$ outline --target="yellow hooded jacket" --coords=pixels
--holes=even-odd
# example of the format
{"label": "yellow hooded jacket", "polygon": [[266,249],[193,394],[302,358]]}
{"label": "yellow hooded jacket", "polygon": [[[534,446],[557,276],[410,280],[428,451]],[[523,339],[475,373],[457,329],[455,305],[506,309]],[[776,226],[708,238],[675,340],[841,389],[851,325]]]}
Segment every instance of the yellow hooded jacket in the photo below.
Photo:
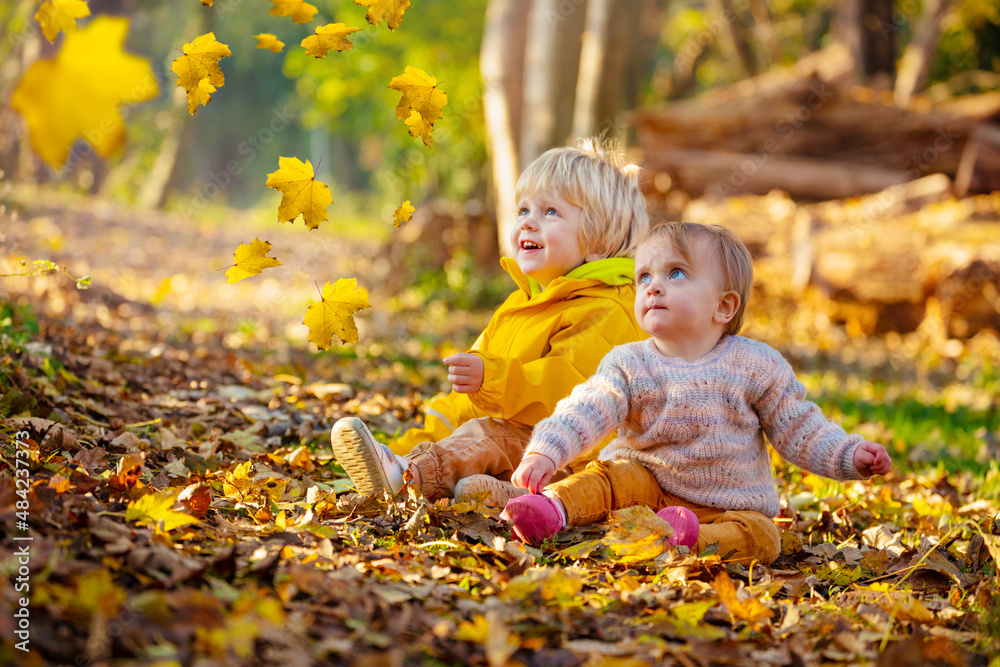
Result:
{"label": "yellow hooded jacket", "polygon": [[425,427],[408,430],[391,447],[398,453],[406,453],[421,442],[441,440],[466,421],[485,416],[531,426],[551,415],[557,402],[594,373],[603,357],[615,346],[647,338],[636,321],[634,313],[634,261],[630,258],[608,258],[585,263],[564,276],[554,279],[543,291],[539,284],[524,275],[512,258],[502,258],[501,264],[519,286],[498,309],[470,351],[483,359],[485,367],[484,381],[480,389],[471,395],[453,392],[433,398],[426,407]]}

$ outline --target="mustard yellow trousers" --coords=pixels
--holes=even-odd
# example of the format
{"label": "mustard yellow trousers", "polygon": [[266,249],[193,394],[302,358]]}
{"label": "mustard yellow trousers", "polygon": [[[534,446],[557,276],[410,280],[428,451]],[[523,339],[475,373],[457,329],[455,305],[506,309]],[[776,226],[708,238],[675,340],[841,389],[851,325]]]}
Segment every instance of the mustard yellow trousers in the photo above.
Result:
{"label": "mustard yellow trousers", "polygon": [[583,469],[545,487],[562,502],[567,513],[568,525],[575,526],[591,524],[604,519],[610,511],[642,504],[655,512],[665,507],[679,505],[692,510],[699,520],[699,538],[692,552],[700,553],[713,543],[718,543],[718,553],[720,557],[734,551],[726,560],[747,565],[755,561],[765,565],[772,562],[780,555],[781,543],[779,532],[772,519],[755,511],[731,511],[694,504],[664,491],[655,478],[646,468],[635,462],[618,460],[614,461],[593,461]]}

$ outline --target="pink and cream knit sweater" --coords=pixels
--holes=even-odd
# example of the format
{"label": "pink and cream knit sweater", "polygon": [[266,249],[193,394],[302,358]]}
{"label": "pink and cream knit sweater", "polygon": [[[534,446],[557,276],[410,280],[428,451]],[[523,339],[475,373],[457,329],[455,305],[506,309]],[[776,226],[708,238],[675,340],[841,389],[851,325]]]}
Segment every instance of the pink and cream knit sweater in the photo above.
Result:
{"label": "pink and cream knit sweater", "polygon": [[764,435],[785,459],[813,473],[838,480],[861,479],[853,463],[854,451],[864,438],[846,434],[842,427],[824,417],[817,405],[805,399],[805,389],[780,353],[764,344],[744,337],[725,335],[711,352],[692,363],[662,355],[651,339],[617,346],[604,358],[595,374],[558,404],[553,415],[537,424],[526,452],[547,455],[560,468],[618,428],[618,436],[601,452],[600,460],[633,460],[650,470],[665,491],[697,504],[728,510],[753,510],[773,518],[780,509]]}

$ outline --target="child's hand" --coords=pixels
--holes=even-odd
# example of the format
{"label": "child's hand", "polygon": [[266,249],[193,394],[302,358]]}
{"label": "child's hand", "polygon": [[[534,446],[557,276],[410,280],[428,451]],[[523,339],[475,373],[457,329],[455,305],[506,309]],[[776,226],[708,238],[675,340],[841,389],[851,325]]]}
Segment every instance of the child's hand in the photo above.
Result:
{"label": "child's hand", "polygon": [[556,464],[548,457],[541,454],[529,454],[524,457],[510,479],[515,485],[528,490],[532,493],[538,493],[543,489],[556,470]]}
{"label": "child's hand", "polygon": [[462,393],[473,393],[479,390],[483,382],[485,369],[483,360],[477,355],[469,353],[458,353],[443,359],[444,363],[448,365],[448,381],[452,383],[454,392]]}
{"label": "child's hand", "polygon": [[892,463],[890,456],[882,445],[873,442],[865,441],[856,448],[854,455],[854,461],[857,471],[862,475],[866,477],[870,477],[875,474],[884,475],[890,471]]}

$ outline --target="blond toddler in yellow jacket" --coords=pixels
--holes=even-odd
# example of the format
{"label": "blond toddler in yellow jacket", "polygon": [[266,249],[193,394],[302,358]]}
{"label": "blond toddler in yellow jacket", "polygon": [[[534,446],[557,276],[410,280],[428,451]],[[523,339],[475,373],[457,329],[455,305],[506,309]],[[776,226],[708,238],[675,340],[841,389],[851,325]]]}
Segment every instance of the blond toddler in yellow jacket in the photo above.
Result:
{"label": "blond toddler in yellow jacket", "polygon": [[411,471],[414,486],[430,499],[487,490],[501,503],[524,492],[507,482],[519,462],[536,423],[553,412],[556,403],[596,370],[602,357],[617,345],[646,338],[632,311],[635,296],[633,252],[648,228],[648,217],[638,181],[639,167],[627,163],[619,151],[587,139],[578,146],[552,149],[537,159],[523,172],[517,184],[518,218],[510,238],[514,256],[500,261],[518,287],[498,309],[470,351],[445,358],[453,391],[429,402],[424,427],[406,432],[395,447],[408,454],[403,458],[375,440],[359,418],[342,418],[333,427],[331,438],[335,455],[361,494],[380,496],[385,492],[394,494],[402,487],[404,470]]}
{"label": "blond toddler in yellow jacket", "polygon": [[[526,453],[513,476],[513,482],[537,494],[512,498],[503,511],[519,538],[535,543],[554,535],[566,525],[583,525],[602,519],[609,511],[640,504],[657,511],[675,529],[671,541],[700,551],[717,542],[721,554],[743,563],[772,561],[780,554],[780,539],[772,519],[780,509],[764,435],[786,459],[814,473],[841,480],[858,479],[889,472],[892,461],[882,446],[846,432],[823,416],[780,353],[762,343],[738,336],[752,280],[750,253],[733,233],[719,226],[673,223],[655,228],[640,245],[636,257],[636,317],[651,339],[619,346],[603,360],[596,374],[558,405],[553,415],[537,425]],[[620,435],[586,469],[545,487],[554,472],[567,460],[617,428]]]}

